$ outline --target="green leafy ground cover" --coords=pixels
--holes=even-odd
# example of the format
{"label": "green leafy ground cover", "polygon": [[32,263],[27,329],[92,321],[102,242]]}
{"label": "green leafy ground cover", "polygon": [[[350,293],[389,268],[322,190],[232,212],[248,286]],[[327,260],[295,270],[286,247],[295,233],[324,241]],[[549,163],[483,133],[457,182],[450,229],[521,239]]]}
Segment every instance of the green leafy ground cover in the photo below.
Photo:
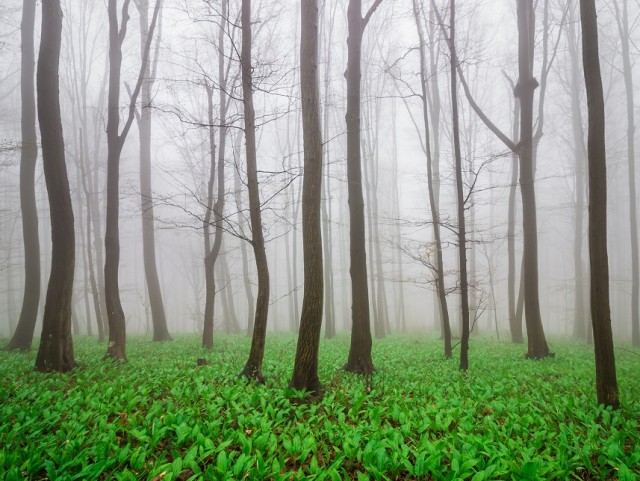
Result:
{"label": "green leafy ground cover", "polygon": [[[355,377],[340,370],[348,349],[348,338],[322,342],[321,351],[321,377],[327,389],[323,400],[302,404],[299,394],[287,389],[295,351],[294,337],[269,337],[264,369],[267,385],[249,385],[237,380],[249,346],[246,337],[217,337],[214,351],[201,351],[197,337],[183,337],[172,343],[154,344],[138,337],[128,343],[129,362],[119,365],[101,360],[105,347],[83,337],[76,341],[76,356],[84,366],[68,374],[41,374],[33,371],[34,354],[0,353],[0,479],[116,479],[120,480],[231,479],[443,479],[605,479],[640,480],[640,351],[618,350],[618,373],[624,407],[617,413],[594,406],[592,351],[583,344],[555,342],[556,359],[529,361],[522,359],[523,347],[477,338],[472,339],[471,370],[466,376],[457,371],[457,361],[442,361],[440,342],[418,336],[388,338],[374,344],[374,361],[379,371],[370,378]],[[211,364],[197,367],[197,358],[207,358]]]}

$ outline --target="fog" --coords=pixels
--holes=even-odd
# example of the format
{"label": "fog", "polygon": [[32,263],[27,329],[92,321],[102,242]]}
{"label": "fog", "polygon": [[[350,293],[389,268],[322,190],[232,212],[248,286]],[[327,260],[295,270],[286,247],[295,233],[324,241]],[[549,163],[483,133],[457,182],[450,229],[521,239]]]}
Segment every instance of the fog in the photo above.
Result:
{"label": "fog", "polygon": [[[418,40],[411,1],[382,2],[367,28],[362,49],[362,154],[365,185],[366,248],[372,323],[379,318],[392,331],[439,331],[440,324],[433,269],[434,249],[422,120]],[[213,133],[218,136],[218,52],[219,2],[164,0],[151,53],[156,75],[151,91],[151,173],[158,276],[170,334],[203,332],[205,284],[203,239],[210,152],[206,84],[214,89]],[[254,81],[259,189],[271,283],[268,330],[287,331],[297,328],[303,296],[303,255],[301,197],[303,156],[299,85],[299,14],[297,2],[263,0],[254,4]],[[540,309],[546,334],[573,336],[576,317],[575,234],[577,192],[586,192],[585,177],[577,181],[572,106],[570,41],[580,43],[577,3],[549,2],[547,45],[543,45],[543,2],[538,2],[533,73],[541,84],[541,68],[548,68],[543,109],[544,123],[535,161]],[[76,261],[73,304],[73,334],[97,333],[88,258],[97,272],[96,244],[103,243],[106,197],[108,21],[105,1],[61,2],[64,13],[60,67],[60,92],[66,159],[76,225]],[[473,331],[509,339],[507,236],[512,154],[481,121],[459,87],[459,102],[466,203],[467,251]],[[347,49],[346,1],[326,0],[321,5],[319,73],[324,151],[325,268],[330,271],[330,300],[338,332],[351,327],[345,113]],[[226,46],[231,55],[225,163],[225,203],[222,246],[216,266],[215,332],[246,331],[253,309],[244,286],[247,281],[256,297],[257,281],[249,224],[241,82],[238,73],[240,45],[239,4],[231,1]],[[606,111],[609,257],[612,325],[615,338],[628,339],[631,334],[632,272],[627,134],[637,146],[637,132],[627,133],[627,97],[614,0],[599,3],[600,47]],[[0,257],[0,337],[9,339],[16,329],[24,292],[24,252],[20,206],[20,2],[9,0],[0,5]],[[460,4],[457,16],[457,55],[475,101],[502,131],[511,135],[514,106],[512,86],[518,76],[515,2],[485,0]],[[128,333],[153,335],[152,313],[144,274],[138,125],[134,120],[122,152],[120,167],[120,292]],[[454,336],[460,336],[459,282],[454,163],[451,130],[449,52],[434,19],[424,14],[429,56],[429,81],[438,83],[441,98],[439,144],[440,180],[439,203],[446,289]],[[51,232],[48,200],[39,150],[35,179],[41,259],[41,297],[35,332],[40,333],[51,260]],[[133,4],[123,51],[120,109],[124,121],[141,62],[139,15]],[[587,201],[582,212],[583,316],[589,316]],[[523,236],[520,190],[516,194],[515,254],[517,270],[516,296],[520,282]],[[94,199],[100,230],[87,245],[87,199]],[[637,57],[637,2],[629,5],[632,65]],[[582,82],[577,93],[586,147],[586,99]],[[534,100],[534,130],[541,121],[538,87]],[[36,47],[40,33],[40,8],[36,18]],[[637,67],[632,74],[637,99]],[[249,276],[243,272],[243,247]],[[86,89],[86,107],[82,105],[82,89]]]}

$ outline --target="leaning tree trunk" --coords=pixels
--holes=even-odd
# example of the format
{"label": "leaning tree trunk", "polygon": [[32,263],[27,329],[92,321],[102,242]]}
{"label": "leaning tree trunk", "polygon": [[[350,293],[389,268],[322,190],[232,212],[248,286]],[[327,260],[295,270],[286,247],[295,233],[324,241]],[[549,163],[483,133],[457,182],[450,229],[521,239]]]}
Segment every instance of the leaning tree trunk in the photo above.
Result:
{"label": "leaning tree trunk", "polygon": [[37,208],[35,194],[35,169],[37,158],[37,147],[34,80],[34,30],[36,7],[36,0],[24,0],[21,27],[21,132],[22,138],[20,168],[20,195],[25,262],[25,277],[23,303],[17,327],[6,349],[11,350],[15,349],[26,351],[31,348],[37,318],[40,295],[40,255]]}
{"label": "leaning tree trunk", "polygon": [[352,291],[352,329],[349,355],[344,370],[362,374],[370,374],[374,369],[371,353],[372,343],[370,327],[369,298],[367,279],[364,208],[362,184],[360,140],[361,130],[360,123],[361,81],[361,52],[363,32],[371,16],[382,0],[376,0],[363,19],[361,0],[350,0],[347,11],[348,27],[348,58],[346,74],[347,86],[347,110],[346,115],[347,137],[347,171],[350,224],[350,267]]}
{"label": "leaning tree trunk", "polygon": [[457,58],[455,46],[455,0],[450,0],[450,33],[449,40],[451,75],[451,97],[452,119],[452,129],[454,149],[458,230],[458,242],[462,325],[460,360],[459,368],[463,371],[468,370],[468,348],[470,331],[468,285],[466,253],[466,241],[465,208],[462,173],[462,161],[460,144],[456,70],[457,66]]}
{"label": "leaning tree trunk", "polygon": [[537,220],[535,195],[533,155],[533,106],[534,92],[539,83],[533,78],[532,67],[534,24],[533,0],[523,0],[518,3],[517,13],[518,17],[519,80],[514,93],[519,100],[521,108],[519,161],[520,159],[520,181],[522,200],[524,241],[523,246],[525,286],[524,295],[525,322],[527,326],[528,347],[527,358],[540,359],[551,355],[545,337],[540,311],[539,298]]}
{"label": "leaning tree trunk", "polygon": [[615,408],[619,408],[619,402],[610,314],[608,257],[607,252],[607,198],[604,100],[602,87],[598,49],[598,33],[595,0],[580,0],[582,35],[583,65],[587,95],[588,115],[589,221],[589,244],[591,275],[591,311],[595,352],[596,376],[596,386],[598,403]]}
{"label": "leaning tree trunk", "polygon": [[[158,275],[156,257],[153,195],[151,181],[151,124],[152,118],[151,111],[152,95],[151,91],[155,80],[155,73],[157,66],[157,50],[153,67],[153,71],[144,78],[141,91],[141,105],[138,125],[140,141],[140,187],[144,270],[152,317],[153,329],[153,341],[169,341],[173,339],[168,330],[166,317]],[[149,35],[148,12],[149,0],[140,0],[139,6],[141,37],[141,51],[143,54]],[[150,63],[148,55],[144,71],[149,71]]]}
{"label": "leaning tree trunk", "polygon": [[255,126],[255,112],[253,102],[253,85],[251,59],[252,40],[251,35],[251,0],[242,0],[241,22],[242,26],[242,47],[241,54],[242,84],[245,126],[244,130],[246,143],[247,178],[249,197],[249,204],[253,246],[258,276],[258,289],[251,347],[247,362],[240,375],[259,382],[263,382],[262,367],[264,352],[269,304],[269,273],[262,226],[261,211],[258,183]]}
{"label": "leaning tree trunk", "polygon": [[64,144],[59,98],[59,80],[58,76],[62,26],[62,11],[59,0],[50,0],[43,3],[41,38],[37,77],[38,112],[41,135],[44,171],[49,200],[52,234],[52,256],[51,271],[47,290],[40,344],[35,364],[38,371],[68,371],[75,367],[75,363],[71,330],[71,314],[75,261],[75,240],[73,212],[65,159]]}
{"label": "leaning tree trunk", "polygon": [[[448,307],[446,297],[440,226],[439,205],[439,175],[434,168],[437,164],[432,154],[429,127],[429,111],[427,103],[427,83],[425,41],[422,25],[419,15],[417,1],[413,0],[413,11],[420,42],[420,73],[423,122],[425,129],[425,150],[427,158],[427,183],[435,246],[436,264],[435,275],[437,296],[439,303],[444,345],[444,354],[446,359],[452,358],[451,331]],[[433,109],[439,107],[434,105]],[[440,148],[435,144],[436,149]]]}
{"label": "leaning tree trunk", "polygon": [[322,142],[319,105],[318,68],[318,0],[302,0],[301,11],[300,77],[304,155],[303,194],[302,206],[303,230],[304,290],[298,341],[291,384],[292,388],[319,393],[321,388],[318,376],[318,357],[323,309],[323,265],[321,227],[322,157]]}

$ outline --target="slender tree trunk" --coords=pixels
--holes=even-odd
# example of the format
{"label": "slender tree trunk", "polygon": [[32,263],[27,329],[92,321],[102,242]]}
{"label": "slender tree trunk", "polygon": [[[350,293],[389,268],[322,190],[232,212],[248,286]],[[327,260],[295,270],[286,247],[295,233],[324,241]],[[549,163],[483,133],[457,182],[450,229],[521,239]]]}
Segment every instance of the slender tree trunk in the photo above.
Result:
{"label": "slender tree trunk", "polygon": [[223,295],[223,301],[226,306],[225,311],[229,314],[225,317],[226,321],[226,324],[230,326],[230,331],[235,334],[241,332],[235,306],[232,284],[232,280],[226,254],[220,258],[220,270],[225,287]]}
{"label": "slender tree trunk", "polygon": [[[395,231],[395,239],[399,246],[402,240],[401,229],[399,219],[400,214],[400,199],[398,185],[399,185],[398,162],[397,124],[396,122],[397,116],[396,101],[395,97],[392,101],[392,188],[393,206],[393,217],[398,220],[394,225]],[[396,282],[398,288],[395,296],[396,314],[396,318],[402,332],[406,332],[407,327],[404,294],[404,286],[403,263],[401,249],[396,247],[395,252],[395,263],[398,270],[398,278]]]}
{"label": "slender tree trunk", "polygon": [[304,292],[299,333],[291,386],[296,389],[319,393],[321,388],[318,376],[318,357],[323,308],[323,268],[321,226],[322,160],[322,142],[319,103],[318,68],[318,0],[303,0],[301,6],[300,81],[301,89],[304,156],[303,201],[302,215],[303,219]]}
{"label": "slender tree trunk", "polygon": [[252,39],[251,34],[251,0],[242,0],[241,22],[242,26],[242,47],[241,54],[242,84],[244,111],[247,169],[247,176],[252,237],[252,242],[258,275],[258,289],[251,347],[247,362],[240,375],[259,382],[263,382],[262,370],[269,304],[269,272],[262,227],[261,209],[258,186],[255,126],[255,112],[253,102],[253,84],[251,60]]}
{"label": "slender tree trunk", "polygon": [[350,267],[352,291],[352,327],[350,349],[344,370],[361,374],[370,374],[374,369],[371,355],[372,343],[370,325],[369,300],[366,259],[364,205],[362,191],[361,154],[360,150],[361,66],[361,49],[363,32],[371,16],[382,0],[376,0],[363,19],[361,0],[350,0],[347,11],[348,31],[348,56],[346,76],[347,84],[347,110],[346,115],[347,137],[347,173],[350,222]]}
{"label": "slender tree trunk", "polygon": [[25,281],[22,307],[17,327],[6,349],[27,351],[31,348],[38,312],[41,276],[40,271],[40,254],[38,224],[38,216],[35,193],[35,168],[37,159],[36,108],[34,81],[34,31],[36,7],[36,0],[23,0],[23,7],[21,29],[21,132],[22,139],[20,167],[20,195],[25,262]]}
{"label": "slender tree trunk", "polygon": [[[245,241],[243,239],[240,244],[242,261],[243,283],[247,300],[247,336],[251,337],[253,334],[253,325],[255,313],[255,303],[250,278],[248,258]],[[237,220],[242,232],[244,222],[241,189],[241,184],[237,167],[234,171],[234,188],[237,213]],[[237,147],[236,151],[240,151]]]}
{"label": "slender tree trunk", "polygon": [[519,151],[520,169],[520,180],[523,214],[524,252],[524,273],[525,279],[524,298],[525,320],[527,327],[528,349],[527,358],[540,359],[551,355],[545,338],[540,311],[539,300],[537,227],[537,219],[534,182],[535,172],[533,164],[533,102],[534,92],[538,85],[532,73],[534,22],[533,0],[518,1],[518,14],[519,78],[515,93],[520,102],[520,147]]}
{"label": "slender tree trunk", "polygon": [[[516,284],[515,237],[516,215],[516,195],[519,171],[518,164],[519,161],[517,153],[512,152],[511,159],[511,180],[509,192],[508,211],[507,245],[508,253],[508,293],[509,321],[512,343],[523,343],[522,318],[517,315],[517,307],[515,290]],[[512,137],[517,143],[519,135],[519,125],[520,107],[519,100],[515,97]]]}
{"label": "slender tree trunk", "polygon": [[589,244],[591,275],[591,309],[595,354],[597,403],[615,408],[619,408],[619,401],[611,326],[609,296],[609,277],[607,247],[607,198],[604,100],[602,87],[598,49],[598,32],[595,0],[580,0],[582,35],[583,67],[587,94],[588,116],[589,219]]}
{"label": "slender tree trunk", "polygon": [[59,81],[58,76],[62,26],[62,11],[59,0],[51,0],[43,3],[41,43],[37,71],[38,113],[41,135],[44,171],[49,200],[52,232],[52,256],[51,271],[47,291],[41,338],[35,365],[38,371],[67,371],[76,367],[71,331],[71,315],[75,260],[75,243],[74,220],[65,159],[64,145],[59,98]]}
{"label": "slender tree trunk", "polygon": [[461,307],[462,315],[461,349],[460,358],[460,370],[465,371],[469,368],[468,353],[469,335],[470,331],[469,314],[468,284],[466,258],[466,241],[465,208],[462,173],[462,160],[460,144],[457,91],[457,78],[456,74],[457,64],[457,58],[455,44],[455,0],[450,0],[450,35],[449,39],[451,76],[451,94],[452,124],[455,164],[456,190],[458,226],[458,244],[460,279]]}
{"label": "slender tree trunk", "polygon": [[585,165],[587,154],[584,142],[585,137],[582,120],[582,112],[580,107],[582,90],[579,60],[579,37],[575,34],[575,21],[569,21],[567,25],[567,42],[571,65],[571,86],[570,90],[573,143],[575,164],[575,186],[574,191],[575,199],[574,222],[574,271],[575,295],[573,336],[579,339],[585,339],[587,327],[584,294],[585,289],[583,260],[582,256],[583,246],[583,229],[585,190]]}
{"label": "slender tree trunk", "polygon": [[[156,259],[154,219],[154,206],[151,176],[151,133],[152,115],[151,111],[152,97],[152,90],[155,79],[158,51],[157,51],[152,71],[148,56],[144,69],[149,73],[143,80],[141,92],[141,106],[138,124],[140,140],[140,188],[142,220],[143,254],[144,267],[153,324],[153,341],[168,341],[173,340],[168,330],[167,323],[158,274]],[[149,33],[148,9],[150,0],[139,0],[140,35],[141,52],[144,53]]]}
{"label": "slender tree trunk", "polygon": [[635,127],[633,70],[630,52],[630,37],[627,0],[622,0],[622,13],[619,8],[618,0],[614,0],[614,5],[619,33],[621,41],[621,53],[623,64],[623,72],[626,96],[627,130],[627,158],[628,172],[630,231],[632,280],[631,291],[631,314],[632,342],[633,346],[640,346],[640,268],[639,259],[636,190],[635,157]]}
{"label": "slender tree trunk", "polygon": [[425,40],[421,21],[419,15],[417,0],[413,0],[413,11],[420,42],[420,74],[422,94],[421,96],[423,119],[425,130],[425,148],[427,159],[427,182],[432,221],[436,255],[436,287],[439,303],[444,342],[444,354],[446,359],[452,358],[451,331],[449,315],[446,297],[441,237],[440,232],[440,219],[436,194],[436,179],[431,145],[429,123],[429,111],[427,103],[427,89]]}

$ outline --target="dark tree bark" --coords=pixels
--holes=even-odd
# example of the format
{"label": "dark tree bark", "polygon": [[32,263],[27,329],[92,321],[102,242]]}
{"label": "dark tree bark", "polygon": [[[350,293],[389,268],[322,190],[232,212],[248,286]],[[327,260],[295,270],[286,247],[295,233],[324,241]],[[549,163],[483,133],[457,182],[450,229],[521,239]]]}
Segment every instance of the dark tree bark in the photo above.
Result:
{"label": "dark tree bark", "polygon": [[35,194],[35,169],[37,158],[37,148],[34,77],[34,30],[36,6],[36,0],[23,0],[21,31],[21,133],[22,138],[20,168],[20,195],[25,262],[25,281],[22,307],[17,327],[6,349],[28,351],[31,347],[37,318],[40,295],[40,255],[37,208]]}
{"label": "dark tree bark", "polygon": [[304,291],[298,341],[291,384],[294,389],[309,391],[319,394],[321,390],[318,374],[318,357],[323,308],[323,265],[321,227],[322,157],[322,140],[320,122],[318,72],[318,0],[303,0],[301,6],[300,82],[301,94],[304,155],[304,166],[302,212],[303,224]]}
{"label": "dark tree bark", "polygon": [[[141,91],[141,104],[138,125],[140,141],[140,185],[144,270],[152,317],[153,329],[153,342],[169,341],[173,339],[168,330],[167,323],[158,274],[156,259],[153,193],[151,179],[151,136],[152,114],[151,110],[152,98],[152,90],[155,80],[158,56],[158,51],[156,50],[154,62],[152,67],[148,54],[144,68],[148,73],[143,79]],[[138,9],[139,13],[141,34],[140,39],[141,51],[143,55],[149,35],[149,25],[148,14],[149,0],[139,0]]]}
{"label": "dark tree bark", "polygon": [[[446,359],[451,359],[452,353],[450,319],[446,297],[441,237],[440,232],[439,197],[439,179],[434,171],[434,159],[432,154],[430,134],[427,84],[426,61],[426,52],[425,41],[422,24],[420,20],[417,0],[413,0],[413,11],[420,43],[420,70],[422,111],[425,130],[425,137],[424,148],[427,158],[427,183],[430,207],[432,220],[436,259],[436,290],[439,303],[444,345],[444,354]],[[434,104],[433,108],[440,108]]]}
{"label": "dark tree bark", "polygon": [[247,362],[240,375],[259,382],[263,382],[262,367],[264,352],[269,304],[269,273],[263,233],[262,229],[261,208],[258,188],[255,125],[255,112],[253,102],[253,81],[251,61],[252,38],[251,17],[251,0],[242,0],[241,22],[242,26],[242,41],[241,58],[243,99],[244,111],[248,190],[249,194],[249,204],[253,246],[258,276],[258,289],[251,347]]}
{"label": "dark tree bark", "polygon": [[372,343],[370,327],[369,299],[367,279],[364,208],[362,185],[360,138],[361,80],[361,52],[363,32],[370,18],[382,0],[375,0],[366,15],[362,17],[362,0],[350,0],[347,12],[348,28],[348,61],[346,73],[347,87],[347,110],[346,114],[347,136],[347,172],[350,225],[350,268],[352,291],[352,326],[350,350],[344,369],[351,372],[362,374],[370,374],[374,369],[371,353]]}
{"label": "dark tree bark", "polygon": [[596,387],[598,403],[615,408],[619,408],[619,402],[610,314],[608,257],[607,250],[607,200],[604,102],[598,50],[598,32],[595,0],[580,0],[583,67],[587,95],[588,121],[589,235],[589,246],[591,274],[591,308],[596,370]]}
{"label": "dark tree bark", "polygon": [[121,152],[134,118],[136,101],[141,89],[148,61],[150,46],[158,15],[160,0],[156,1],[152,20],[142,58],[142,63],[135,88],[131,95],[128,117],[121,133],[119,133],[120,120],[119,115],[120,85],[122,54],[122,44],[126,35],[126,29],[129,18],[128,9],[130,0],[124,0],[122,11],[122,24],[118,27],[117,0],[109,0],[108,5],[109,27],[109,84],[107,130],[107,204],[105,242],[105,265],[104,269],[105,297],[109,327],[109,342],[105,357],[115,360],[126,360],[125,346],[126,336],[125,318],[120,299],[118,274],[120,253],[119,226],[119,168]]}
{"label": "dark tree bark", "polygon": [[71,331],[71,315],[75,260],[75,243],[74,220],[65,159],[64,145],[59,98],[59,80],[58,76],[62,26],[62,12],[59,0],[51,0],[43,3],[41,42],[37,70],[38,115],[41,135],[44,171],[49,201],[52,232],[52,257],[51,270],[46,297],[41,338],[35,365],[38,371],[67,371],[76,367]]}
{"label": "dark tree bark", "polygon": [[468,370],[468,347],[470,330],[469,315],[468,281],[467,272],[466,245],[465,208],[462,173],[462,160],[460,144],[459,123],[457,92],[457,58],[455,44],[455,0],[450,0],[450,24],[449,47],[450,52],[451,82],[452,129],[454,149],[456,185],[457,215],[458,221],[457,231],[458,243],[461,305],[462,321],[460,364],[460,370],[464,371]]}

